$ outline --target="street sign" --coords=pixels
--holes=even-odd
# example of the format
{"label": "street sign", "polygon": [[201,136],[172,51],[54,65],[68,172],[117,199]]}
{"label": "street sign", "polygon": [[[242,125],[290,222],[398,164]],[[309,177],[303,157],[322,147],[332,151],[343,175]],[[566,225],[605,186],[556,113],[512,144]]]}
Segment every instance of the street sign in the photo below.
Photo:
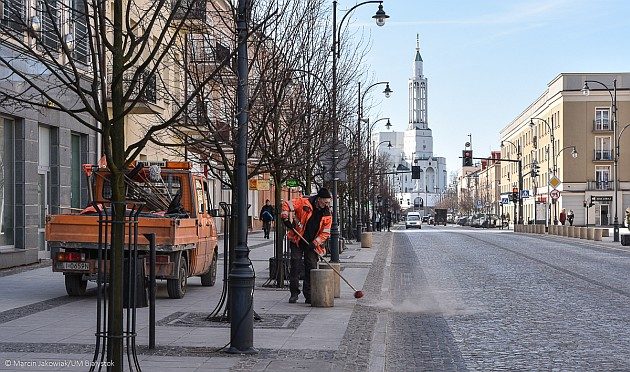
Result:
{"label": "street sign", "polygon": [[554,175],[549,181],[549,185],[553,187],[555,189],[562,183],[561,180]]}
{"label": "street sign", "polygon": [[507,196],[502,196],[501,199],[501,204],[504,205],[509,204],[509,197]]}
{"label": "street sign", "polygon": [[521,190],[521,198],[529,198],[530,196],[529,190],[527,189],[523,189],[525,190]]}
{"label": "street sign", "polygon": [[478,200],[476,204],[477,204],[477,208],[482,208],[483,204],[481,200]]}
{"label": "street sign", "polygon": [[613,198],[612,196],[591,196],[591,202],[612,202]]}
{"label": "street sign", "polygon": [[296,179],[287,179],[286,182],[286,186],[289,187],[295,187],[299,186],[299,181]]}
{"label": "street sign", "polygon": [[556,189],[555,189],[550,192],[550,197],[555,200],[557,200],[560,196],[560,191]]}

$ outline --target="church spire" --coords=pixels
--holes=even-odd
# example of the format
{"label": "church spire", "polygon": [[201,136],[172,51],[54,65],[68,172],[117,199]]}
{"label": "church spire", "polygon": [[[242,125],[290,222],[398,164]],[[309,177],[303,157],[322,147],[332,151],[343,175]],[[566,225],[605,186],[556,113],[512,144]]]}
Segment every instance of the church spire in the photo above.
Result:
{"label": "church spire", "polygon": [[419,34],[417,34],[416,52],[415,62],[423,62],[420,52],[419,38]]}

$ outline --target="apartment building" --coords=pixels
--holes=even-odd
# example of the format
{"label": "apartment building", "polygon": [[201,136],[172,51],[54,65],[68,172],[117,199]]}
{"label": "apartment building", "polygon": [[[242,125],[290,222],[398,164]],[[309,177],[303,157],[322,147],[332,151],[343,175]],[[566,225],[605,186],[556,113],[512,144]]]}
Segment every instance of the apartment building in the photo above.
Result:
{"label": "apartment building", "polygon": [[[501,158],[521,159],[523,189],[521,193],[524,208],[523,215],[524,222],[536,220],[549,223],[557,221],[562,210],[575,212],[575,225],[610,226],[617,215],[620,225],[625,218],[625,211],[630,205],[630,136],[623,130],[630,121],[630,73],[562,73],[549,82],[544,92],[510,123],[500,131],[501,146]],[[501,166],[501,195],[504,200],[519,183],[518,162],[503,162]],[[582,91],[588,81],[588,96]],[[615,150],[616,136],[619,142],[619,151]],[[615,176],[615,161],[617,157],[618,174]],[[617,127],[615,131],[615,107]]]}
{"label": "apartment building", "polygon": [[[93,102],[82,102],[54,76],[62,76],[75,69],[88,80],[94,76],[94,57],[91,53],[96,43],[88,37],[89,24],[84,1],[71,1],[1,0],[0,5],[0,80],[0,94],[6,97],[23,97],[27,104],[4,104],[0,106],[0,268],[29,264],[50,256],[44,236],[46,215],[81,210],[88,202],[88,186],[81,164],[97,164],[102,154],[102,139],[95,129],[100,125],[86,112],[66,113],[55,102],[79,108],[94,105],[103,99],[111,113],[111,99],[108,88]],[[164,8],[164,12],[178,12],[170,27],[187,22],[173,38],[179,38],[169,57],[165,58],[155,74],[150,72],[151,62],[136,74],[131,69],[122,81],[125,86],[141,81],[131,93],[137,103],[124,115],[125,147],[142,140],[150,127],[162,122],[179,109],[192,89],[182,70],[187,63],[200,67],[215,66],[230,55],[233,32],[225,29],[231,22],[224,22],[225,17],[232,15],[231,4],[225,0],[197,2],[185,16],[180,9]],[[224,109],[219,98],[229,99],[230,95],[225,93],[227,76],[221,74],[221,79],[209,90],[208,101],[195,102],[193,112],[181,116],[187,120],[197,120],[207,119],[232,123],[232,110]],[[184,158],[195,161],[195,155],[186,149],[169,150],[159,143],[149,142],[137,155],[137,159],[149,161]],[[24,82],[25,75],[53,88],[45,90],[51,99],[41,102],[35,98],[32,86]],[[231,191],[221,187],[220,176],[211,180],[214,201],[229,200]],[[144,26],[139,15],[128,14],[133,33],[144,32]],[[110,66],[104,71],[96,70],[99,75],[103,72],[108,85],[112,83]],[[144,35],[153,46],[158,40],[153,33],[161,31],[157,26],[151,35]],[[139,65],[154,58],[146,52],[136,61]],[[167,143],[178,143],[167,134],[157,140]],[[137,2],[138,7],[151,6],[151,2]],[[218,118],[216,112],[224,112],[228,118]],[[113,4],[108,3],[105,10],[111,13]],[[199,167],[198,171],[208,174],[207,169]],[[35,106],[27,102],[40,102]],[[65,81],[75,82],[66,76]]]}

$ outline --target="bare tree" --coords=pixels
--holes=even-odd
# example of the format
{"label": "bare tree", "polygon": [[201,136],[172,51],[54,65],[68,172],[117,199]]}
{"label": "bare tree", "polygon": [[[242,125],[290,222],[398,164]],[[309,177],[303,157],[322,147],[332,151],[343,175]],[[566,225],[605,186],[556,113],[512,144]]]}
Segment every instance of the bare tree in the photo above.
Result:
{"label": "bare tree", "polygon": [[[5,12],[6,17],[0,24],[0,42],[7,47],[7,53],[0,54],[0,81],[12,89],[0,91],[0,102],[6,109],[16,113],[26,108],[61,112],[102,136],[102,150],[111,174],[112,202],[114,222],[112,226],[110,284],[114,299],[109,303],[112,316],[108,354],[114,361],[122,360],[123,339],[122,292],[122,274],[124,234],[122,221],[125,215],[125,173],[131,163],[152,140],[159,145],[159,135],[169,128],[181,125],[190,104],[196,102],[205,83],[212,81],[232,59],[227,57],[207,72],[195,88],[188,91],[183,102],[171,93],[181,91],[181,82],[193,76],[193,72],[181,65],[173,51],[181,48],[183,35],[188,33],[192,24],[204,23],[206,10],[206,1],[159,0],[153,1],[106,2],[95,0],[75,0],[66,2],[52,1],[11,1]],[[116,363],[113,368],[118,371],[123,366]],[[228,23],[233,23],[233,17],[228,17]]]}

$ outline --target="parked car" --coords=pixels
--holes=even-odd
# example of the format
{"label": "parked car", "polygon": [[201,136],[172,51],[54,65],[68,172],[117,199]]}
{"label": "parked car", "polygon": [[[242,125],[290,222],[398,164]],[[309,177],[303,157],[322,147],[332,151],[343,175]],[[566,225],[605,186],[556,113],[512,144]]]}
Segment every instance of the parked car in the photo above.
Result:
{"label": "parked car", "polygon": [[462,216],[457,219],[457,224],[461,226],[466,226],[468,222],[469,216]]}
{"label": "parked car", "polygon": [[429,223],[429,221],[431,217],[431,215],[426,215],[422,217],[422,222],[425,223]]}

